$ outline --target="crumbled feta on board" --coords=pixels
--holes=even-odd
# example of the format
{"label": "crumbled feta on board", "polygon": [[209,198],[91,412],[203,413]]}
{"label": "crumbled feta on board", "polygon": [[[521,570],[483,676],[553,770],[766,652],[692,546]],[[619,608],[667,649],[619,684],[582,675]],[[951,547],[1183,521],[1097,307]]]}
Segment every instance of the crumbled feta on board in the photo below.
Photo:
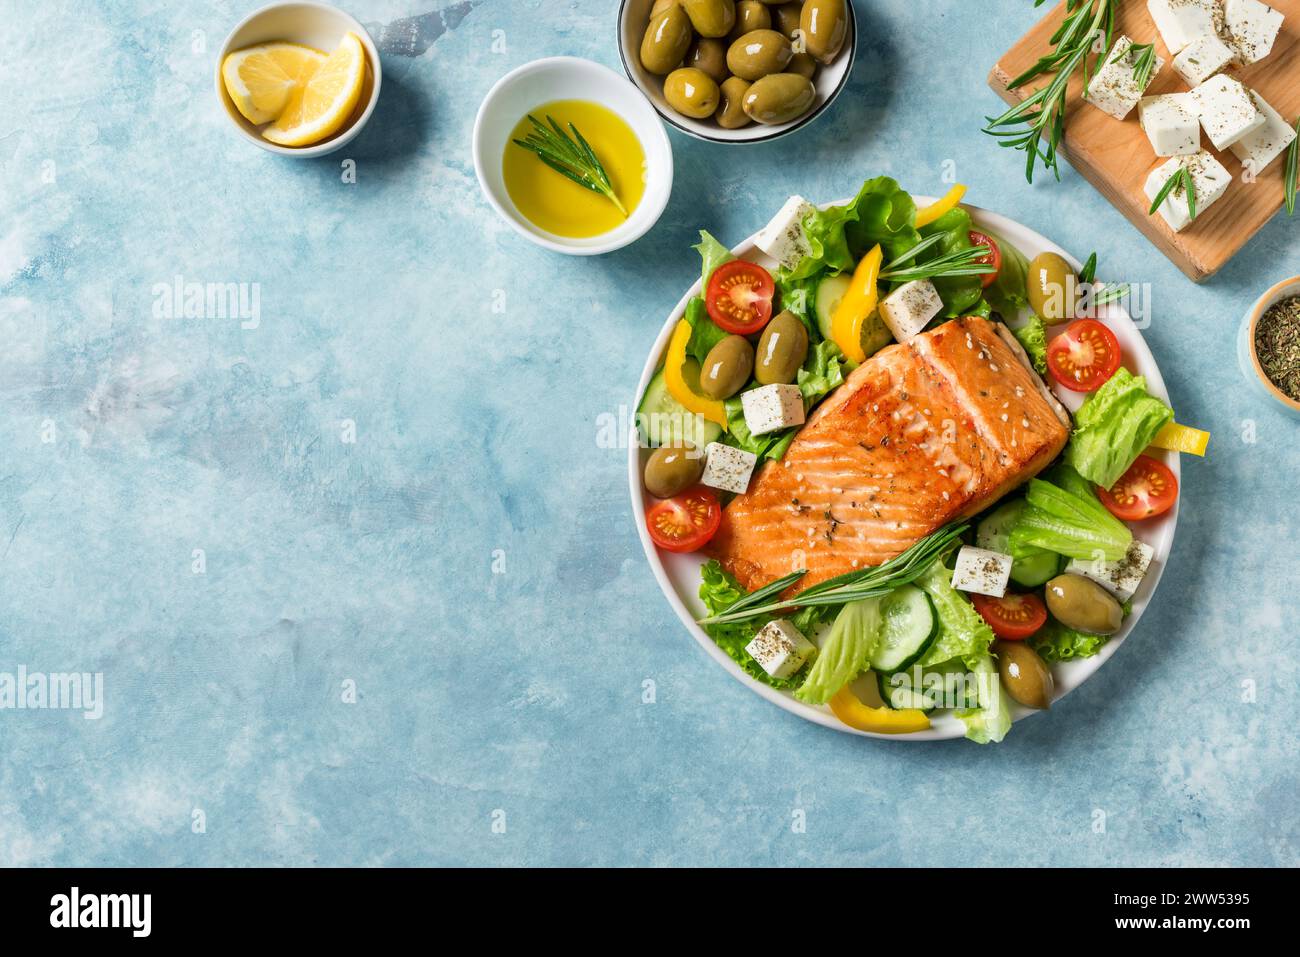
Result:
{"label": "crumbled feta on board", "polygon": [[1148,9],[1170,53],[1176,55],[1200,36],[1219,34],[1225,22],[1224,0],[1148,0]]}
{"label": "crumbled feta on board", "polygon": [[1201,124],[1215,149],[1223,150],[1266,123],[1266,118],[1256,106],[1245,87],[1235,78],[1219,73],[1192,90]]}
{"label": "crumbled feta on board", "polygon": [[706,462],[701,481],[704,485],[742,495],[747,491],[749,481],[757,463],[757,457],[754,453],[713,441],[706,448]]}
{"label": "crumbled feta on board", "polygon": [[1005,595],[1013,562],[1012,556],[971,546],[963,546],[958,553],[951,583],[954,588],[963,591],[993,597],[1001,597]]}
{"label": "crumbled feta on board", "polygon": [[1145,89],[1161,70],[1164,62],[1157,54],[1146,85],[1138,86],[1133,70],[1138,56],[1132,53],[1133,42],[1129,37],[1121,35],[1115,41],[1110,54],[1089,83],[1083,99],[1117,119],[1123,120],[1139,102]]}
{"label": "crumbled feta on board", "polygon": [[1255,91],[1251,90],[1250,95],[1256,107],[1265,117],[1265,123],[1257,129],[1247,134],[1229,147],[1245,168],[1258,175],[1291,144],[1296,137],[1295,129]]}
{"label": "crumbled feta on board", "polygon": [[1189,92],[1143,97],[1139,104],[1139,122],[1147,136],[1156,155],[1161,156],[1187,155],[1197,153],[1200,147],[1200,125],[1196,112],[1196,105]]}
{"label": "crumbled feta on board", "polygon": [[1226,0],[1224,7],[1224,32],[1239,61],[1244,65],[1250,65],[1268,56],[1272,49],[1284,19],[1283,15],[1259,0]]}
{"label": "crumbled feta on board", "polygon": [[921,332],[926,326],[943,308],[943,302],[935,286],[928,280],[916,280],[905,284],[887,296],[880,303],[878,309],[880,317],[898,342],[906,342]]}
{"label": "crumbled feta on board", "polygon": [[[1153,201],[1167,182],[1176,172],[1180,166],[1186,167],[1191,174],[1196,195],[1197,215],[1202,215],[1226,191],[1232,180],[1231,175],[1215,157],[1207,151],[1203,150],[1193,155],[1173,157],[1152,171],[1145,182],[1144,191],[1149,201]],[[1173,230],[1180,231],[1192,221],[1186,195],[1181,186],[1171,191],[1157,210]]]}
{"label": "crumbled feta on board", "polygon": [[1173,61],[1173,68],[1189,87],[1195,87],[1230,65],[1236,57],[1235,51],[1217,36],[1208,34],[1196,39],[1177,55]]}
{"label": "crumbled feta on board", "polygon": [[796,195],[790,197],[771,221],[757,235],[754,241],[756,246],[781,264],[783,268],[794,269],[810,250],[802,225],[803,219],[810,213],[815,211],[815,207],[801,196]]}
{"label": "crumbled feta on board", "polygon": [[805,413],[803,398],[798,386],[791,384],[770,384],[742,393],[741,400],[743,413],[746,424],[752,435],[761,435],[804,423]]}
{"label": "crumbled feta on board", "polygon": [[788,619],[777,619],[766,624],[744,649],[770,677],[781,679],[788,678],[795,674],[817,649]]}
{"label": "crumbled feta on board", "polygon": [[1066,573],[1075,573],[1086,577],[1105,588],[1120,602],[1129,600],[1137,590],[1149,569],[1155,551],[1152,547],[1135,539],[1131,543],[1124,557],[1116,561],[1072,559],[1065,569]]}

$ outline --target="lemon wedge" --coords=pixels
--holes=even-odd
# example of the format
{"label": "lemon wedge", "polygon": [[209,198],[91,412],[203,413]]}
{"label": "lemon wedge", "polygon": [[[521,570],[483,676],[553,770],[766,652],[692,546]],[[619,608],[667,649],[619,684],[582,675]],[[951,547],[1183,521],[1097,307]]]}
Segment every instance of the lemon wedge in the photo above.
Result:
{"label": "lemon wedge", "polygon": [[289,42],[271,42],[250,47],[228,54],[222,66],[222,76],[225,88],[239,112],[252,123],[260,125],[277,119],[285,109],[294,93],[304,85],[327,58],[326,54],[313,48]]}
{"label": "lemon wedge", "polygon": [[316,69],[303,85],[291,93],[288,102],[273,124],[262,131],[264,137],[274,143],[285,146],[306,146],[320,141],[336,133],[347,121],[357,106],[364,84],[367,66],[365,50],[359,38],[354,33],[348,33],[340,44]]}

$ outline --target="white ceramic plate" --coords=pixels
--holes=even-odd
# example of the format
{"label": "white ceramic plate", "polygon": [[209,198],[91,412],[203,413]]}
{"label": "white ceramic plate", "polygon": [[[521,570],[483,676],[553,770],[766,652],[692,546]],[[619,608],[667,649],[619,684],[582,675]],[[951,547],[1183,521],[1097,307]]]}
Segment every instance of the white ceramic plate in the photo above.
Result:
{"label": "white ceramic plate", "polygon": [[[653,544],[646,529],[645,514],[653,499],[644,492],[642,477],[644,463],[650,452],[632,441],[629,456],[629,476],[634,518],[646,556],[664,595],[688,631],[708,655],[751,690],[784,709],[828,728],[863,736],[912,741],[934,741],[965,736],[965,726],[950,712],[935,712],[930,729],[906,735],[885,735],[860,731],[842,724],[826,706],[811,706],[751,678],[715,644],[695,622],[706,611],[698,596],[702,558],[697,555],[679,555],[660,551]],[[1121,630],[1093,657],[1053,665],[1057,700],[1078,686],[1115,653],[1138,624],[1158,584],[1173,543],[1178,511],[1178,503],[1165,515],[1133,526],[1136,537],[1154,548],[1153,564],[1132,601],[1132,611]],[[1115,334],[1123,351],[1125,366],[1135,374],[1145,376],[1150,393],[1169,401],[1163,378],[1135,323],[1118,303],[1101,309],[1099,317]],[[1013,243],[1028,259],[1046,250],[1063,255],[1077,271],[1083,265],[1063,249],[1023,225],[997,214],[964,203],[978,228],[986,228]],[[699,294],[701,282],[697,279],[669,315],[644,366],[636,394],[637,404],[661,362],[672,332],[692,297]],[[732,250],[737,255],[775,270],[775,262],[754,247],[753,235]],[[1080,406],[1083,396],[1058,387],[1054,393],[1072,412]],[[1180,477],[1179,454],[1172,452],[1151,452]],[[1013,716],[1016,721],[1035,711],[1014,704]],[[935,201],[930,197],[915,196],[918,207]]]}

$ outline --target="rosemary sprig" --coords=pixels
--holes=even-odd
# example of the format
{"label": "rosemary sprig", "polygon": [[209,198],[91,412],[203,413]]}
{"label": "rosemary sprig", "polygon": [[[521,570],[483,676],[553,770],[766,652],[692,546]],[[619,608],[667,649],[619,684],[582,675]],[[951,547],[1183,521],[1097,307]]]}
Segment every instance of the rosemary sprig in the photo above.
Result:
{"label": "rosemary sprig", "polygon": [[[698,620],[701,625],[722,624],[749,619],[797,607],[836,605],[867,598],[880,597],[916,580],[948,551],[969,526],[963,525],[949,525],[918,541],[901,554],[875,567],[847,573],[814,585],[790,599],[763,604],[751,601],[752,595],[743,597],[721,613]],[[781,591],[804,573],[796,572],[766,586],[752,594],[763,593],[765,598]]]}
{"label": "rosemary sprig", "polygon": [[1145,90],[1155,64],[1155,48],[1153,44],[1132,45],[1127,54],[1136,57],[1133,67],[1133,74],[1134,80],[1139,89]]}
{"label": "rosemary sprig", "polygon": [[1192,176],[1188,168],[1181,165],[1176,172],[1166,181],[1154,199],[1149,210],[1149,215],[1154,215],[1166,198],[1180,186],[1186,191],[1189,217],[1194,220],[1197,214],[1195,185]]}
{"label": "rosemary sprig", "polygon": [[1295,125],[1297,136],[1289,146],[1285,166],[1284,179],[1285,199],[1288,216],[1294,213],[1296,206],[1297,184],[1298,166],[1300,166],[1300,118],[1298,118]]}
{"label": "rosemary sprig", "polygon": [[995,272],[993,264],[977,261],[991,253],[990,246],[980,245],[954,251],[924,262],[908,266],[896,265],[913,257],[920,248],[934,244],[929,241],[942,238],[933,235],[879,273],[879,279],[903,283],[917,280],[982,275]]}
{"label": "rosemary sprig", "polygon": [[524,139],[513,139],[515,145],[535,153],[545,164],[581,186],[608,198],[626,219],[628,213],[616,194],[609,178],[598,157],[573,123],[569,124],[570,137],[549,114],[546,119],[549,127],[530,114],[526,116],[534,128]]}

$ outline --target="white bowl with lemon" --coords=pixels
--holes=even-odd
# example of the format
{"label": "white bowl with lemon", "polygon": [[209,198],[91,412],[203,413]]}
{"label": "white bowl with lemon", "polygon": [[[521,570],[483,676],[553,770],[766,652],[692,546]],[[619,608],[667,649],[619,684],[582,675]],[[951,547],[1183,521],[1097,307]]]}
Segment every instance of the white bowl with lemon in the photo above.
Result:
{"label": "white bowl with lemon", "polygon": [[371,115],[380,92],[382,72],[378,51],[365,28],[349,14],[325,4],[312,2],[274,3],[250,14],[234,28],[219,52],[216,69],[216,93],[239,135],[272,153],[302,158],[318,156],[335,151],[357,136]]}

